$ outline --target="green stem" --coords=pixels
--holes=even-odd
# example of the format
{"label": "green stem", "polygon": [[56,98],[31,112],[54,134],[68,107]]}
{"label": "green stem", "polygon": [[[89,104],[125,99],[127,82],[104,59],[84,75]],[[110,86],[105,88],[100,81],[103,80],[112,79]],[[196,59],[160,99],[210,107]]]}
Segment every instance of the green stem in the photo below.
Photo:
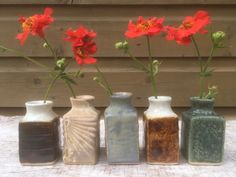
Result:
{"label": "green stem", "polygon": [[214,43],[211,49],[210,54],[207,61],[206,62],[203,69],[203,72],[206,72],[212,59],[215,48],[215,47]]}
{"label": "green stem", "polygon": [[65,82],[70,90],[74,98],[76,98],[76,95],[70,83],[66,81]]}
{"label": "green stem", "polygon": [[59,60],[58,59],[56,54],[52,47],[46,38],[43,38],[43,39],[47,45],[53,56],[55,61]]}
{"label": "green stem", "polygon": [[102,79],[105,84],[105,87],[108,92],[109,95],[111,96],[113,93],[111,88],[108,82],[105,78],[103,74],[100,70],[97,64],[95,64],[95,67],[98,73],[100,78]]}
{"label": "green stem", "polygon": [[[203,68],[203,66],[204,68],[202,59],[199,48],[195,39],[194,36],[191,36],[191,39],[193,43],[197,53],[200,67],[200,74],[202,74],[204,72]],[[200,93],[199,97],[202,99],[204,96],[204,92],[205,78],[204,76],[200,76]]]}
{"label": "green stem", "polygon": [[149,36],[147,36],[147,40],[148,52],[149,56],[150,70],[150,77],[152,85],[153,93],[156,99],[157,99],[157,84],[155,76],[153,70],[153,61],[151,51],[151,47],[150,40]]}
{"label": "green stem", "polygon": [[53,86],[58,78],[60,77],[60,73],[58,73],[53,79],[50,83],[44,96],[44,103],[46,103],[46,99],[48,98],[48,95]]}
{"label": "green stem", "polygon": [[31,58],[16,50],[8,48],[4,46],[0,45],[0,49],[1,47],[2,49],[16,54],[20,56],[33,63],[39,66],[48,70],[50,70],[50,68],[49,68],[45,65]]}
{"label": "green stem", "polygon": [[132,58],[137,64],[137,66],[138,64],[140,68],[146,72],[148,71],[148,68],[141,62],[135,57],[134,57],[130,51],[128,49],[127,53],[131,59]]}
{"label": "green stem", "polygon": [[201,100],[204,96],[204,89],[205,81],[205,77],[201,76],[200,77],[200,98]]}
{"label": "green stem", "polygon": [[197,43],[194,37],[195,36],[191,36],[191,39],[193,43],[197,53],[199,61],[200,66],[200,70],[202,73],[203,69],[203,64],[202,59],[199,48],[198,47]]}

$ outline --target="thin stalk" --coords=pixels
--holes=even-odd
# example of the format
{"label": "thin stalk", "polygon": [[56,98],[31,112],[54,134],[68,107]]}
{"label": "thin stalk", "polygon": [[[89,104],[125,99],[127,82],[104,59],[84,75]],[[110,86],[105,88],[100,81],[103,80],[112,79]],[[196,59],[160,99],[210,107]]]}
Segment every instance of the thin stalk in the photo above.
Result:
{"label": "thin stalk", "polygon": [[60,73],[58,73],[52,80],[50,83],[44,96],[44,103],[46,103],[46,99],[48,98],[48,95],[53,86],[58,78],[60,77]]}
{"label": "thin stalk", "polygon": [[153,61],[151,51],[151,47],[150,40],[149,36],[147,36],[147,40],[148,52],[149,56],[150,70],[150,77],[152,85],[153,93],[156,99],[157,99],[157,84],[156,79],[153,72]]}
{"label": "thin stalk", "polygon": [[47,45],[53,56],[55,61],[57,61],[57,56],[55,52],[50,44],[46,38],[43,38],[43,39]]}
{"label": "thin stalk", "polygon": [[141,62],[135,57],[134,57],[130,51],[128,49],[127,53],[131,59],[132,58],[139,66],[140,68],[141,66],[142,70],[143,70],[147,72],[148,70],[148,68]]}
{"label": "thin stalk", "polygon": [[74,98],[76,98],[76,95],[70,83],[66,81],[65,82],[70,90]]}
{"label": "thin stalk", "polygon": [[49,68],[45,65],[31,58],[16,50],[8,48],[4,46],[0,45],[0,49],[1,48],[5,50],[16,54],[20,56],[33,63],[36,65],[37,65],[48,70],[50,70],[50,68]]}
{"label": "thin stalk", "polygon": [[194,37],[195,36],[191,36],[191,39],[193,43],[197,53],[199,61],[200,66],[200,70],[202,73],[203,69],[203,64],[202,59],[199,48],[198,47],[197,43]]}
{"label": "thin stalk", "polygon": [[204,65],[203,71],[206,72],[208,67],[209,67],[210,61],[211,63],[212,58],[215,48],[214,44],[211,49],[210,54],[207,61],[206,62],[205,67]]}
{"label": "thin stalk", "polygon": [[100,70],[97,64],[95,64],[95,67],[101,79],[104,81],[106,89],[111,97],[112,93],[113,94],[112,90],[108,82],[105,78],[103,74]]}
{"label": "thin stalk", "polygon": [[200,77],[200,98],[201,100],[204,96],[204,87],[205,83],[204,85],[205,81],[205,77],[201,76]]}

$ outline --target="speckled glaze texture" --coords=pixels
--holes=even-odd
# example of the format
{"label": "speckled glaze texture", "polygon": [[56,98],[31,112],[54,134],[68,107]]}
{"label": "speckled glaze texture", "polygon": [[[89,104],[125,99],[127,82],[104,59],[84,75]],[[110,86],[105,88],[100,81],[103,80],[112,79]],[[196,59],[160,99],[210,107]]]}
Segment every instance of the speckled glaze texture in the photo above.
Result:
{"label": "speckled glaze texture", "polygon": [[171,97],[163,96],[158,98],[150,97],[149,100],[149,106],[148,110],[144,113],[145,127],[146,154],[147,162],[150,164],[179,164],[179,137],[178,118],[176,114],[172,110],[170,105],[171,103]]}
{"label": "speckled glaze texture", "polygon": [[225,122],[224,118],[216,113],[213,108],[214,104],[214,100],[204,99],[200,99],[196,97],[192,97],[191,102],[192,106],[191,109],[183,113],[182,118],[182,152],[183,156],[187,159],[190,164],[197,165],[217,165],[222,163],[223,159],[224,149],[225,127]]}
{"label": "speckled glaze texture", "polygon": [[139,163],[139,135],[138,118],[136,109],[132,106],[131,101],[132,94],[127,92],[117,92],[112,95],[109,107],[106,109],[104,114],[105,118],[105,136],[106,140],[107,160],[109,164],[135,164]]}
{"label": "speckled glaze texture", "polygon": [[78,164],[87,165],[96,164],[98,160],[99,154],[99,112],[94,107],[92,103],[94,101],[94,97],[89,95],[82,95],[75,98],[71,98],[72,107],[70,111],[63,116],[63,129],[64,141],[63,156],[63,160],[65,164]]}

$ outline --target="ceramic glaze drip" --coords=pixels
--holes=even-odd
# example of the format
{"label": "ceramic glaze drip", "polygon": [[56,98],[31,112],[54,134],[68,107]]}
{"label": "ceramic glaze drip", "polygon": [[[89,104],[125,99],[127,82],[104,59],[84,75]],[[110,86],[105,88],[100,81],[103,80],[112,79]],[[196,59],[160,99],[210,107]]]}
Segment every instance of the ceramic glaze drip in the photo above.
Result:
{"label": "ceramic glaze drip", "polygon": [[170,117],[177,117],[177,116],[173,111],[171,107],[171,97],[165,96],[158,96],[157,98],[153,97],[150,97],[148,98],[149,102],[149,106],[147,110],[145,113],[146,117],[149,119],[160,117],[162,118],[165,117],[169,118]]}
{"label": "ceramic glaze drip", "polygon": [[22,122],[29,121],[34,122],[38,122],[51,121],[57,116],[53,111],[52,109],[53,103],[52,101],[46,101],[46,103],[45,104],[43,100],[38,100],[40,101],[34,101],[26,102],[26,114],[22,120]]}
{"label": "ceramic glaze drip", "polygon": [[99,111],[96,110],[92,104],[94,97],[89,95],[82,95],[75,98],[70,98],[72,106],[71,110],[63,116],[64,142],[63,159],[64,163],[69,164],[96,164],[98,159],[99,151]]}
{"label": "ceramic glaze drip", "polygon": [[111,102],[108,108],[106,109],[104,114],[105,118],[105,136],[106,140],[107,158],[109,164],[135,164],[139,163],[139,137],[138,118],[136,109],[131,105],[131,100],[132,94],[125,92],[116,92],[111,97]]}
{"label": "ceramic glaze drip", "polygon": [[31,102],[27,102],[26,105],[27,112],[25,117],[19,122],[19,154],[20,162],[24,165],[50,165],[56,162],[58,158],[59,154],[59,134],[58,130],[59,124],[59,120],[56,115],[52,110],[53,102],[49,101],[44,102],[42,101],[33,101]]}
{"label": "ceramic glaze drip", "polygon": [[179,138],[178,119],[176,114],[172,111],[171,106],[171,97],[161,96],[156,99],[155,97],[149,97],[149,104],[150,102],[149,108],[145,111],[144,115],[145,125],[145,131],[146,153],[146,159],[149,164],[175,164],[179,163]]}

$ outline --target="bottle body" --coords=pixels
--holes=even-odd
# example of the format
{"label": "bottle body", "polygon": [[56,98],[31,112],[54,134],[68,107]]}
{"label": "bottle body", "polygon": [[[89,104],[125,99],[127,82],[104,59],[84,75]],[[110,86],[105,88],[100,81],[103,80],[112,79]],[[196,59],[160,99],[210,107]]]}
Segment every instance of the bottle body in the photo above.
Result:
{"label": "bottle body", "polygon": [[138,118],[136,109],[131,105],[131,98],[132,94],[127,92],[115,92],[111,97],[111,103],[109,107],[105,111],[105,135],[106,141],[107,159],[109,164],[135,164],[139,163],[139,133]]}
{"label": "bottle body", "polygon": [[179,137],[178,118],[176,114],[172,110],[170,105],[171,103],[171,97],[161,96],[157,98],[153,97],[149,97],[149,106],[148,110],[144,113],[145,131],[146,159],[149,164],[179,164]]}
{"label": "bottle body", "polygon": [[43,101],[32,101],[26,103],[26,108],[27,112],[25,116],[19,123],[19,158],[22,165],[50,165],[56,162],[59,157],[59,150],[60,152],[59,143],[59,121],[58,117],[52,110],[52,102],[47,100],[45,104]]}
{"label": "bottle body", "polygon": [[63,160],[65,164],[81,164],[83,165],[96,164],[98,160],[99,154],[99,149],[100,144],[99,135],[99,111],[96,110],[92,104],[94,97],[89,95],[82,95],[75,98],[71,98],[72,107],[70,111],[63,116],[63,127],[64,143],[63,156]]}
{"label": "bottle body", "polygon": [[213,109],[214,100],[201,99],[194,97],[191,99],[192,105],[191,109],[183,113],[182,118],[182,151],[183,156],[187,159],[190,164],[197,165],[217,165],[222,163],[223,159],[224,149],[225,127],[225,121],[223,117],[217,115]]}

